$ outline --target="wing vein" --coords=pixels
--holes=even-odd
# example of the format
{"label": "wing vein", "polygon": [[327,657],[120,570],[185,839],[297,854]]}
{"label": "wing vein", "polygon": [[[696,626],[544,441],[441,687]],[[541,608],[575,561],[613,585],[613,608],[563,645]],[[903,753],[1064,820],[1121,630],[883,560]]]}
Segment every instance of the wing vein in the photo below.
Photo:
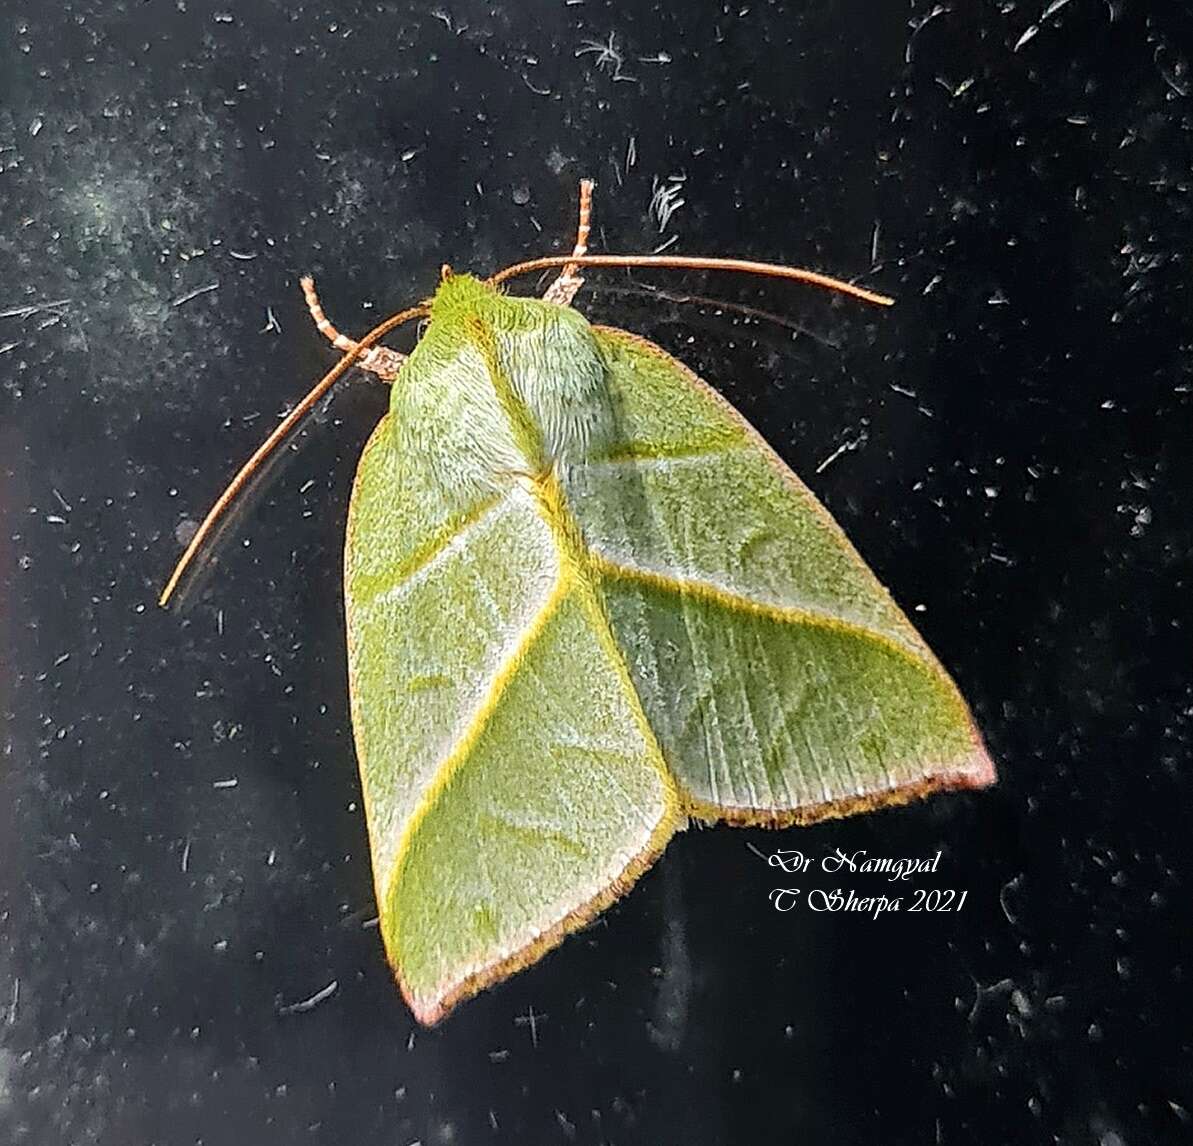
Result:
{"label": "wing vein", "polygon": [[561,577],[535,616],[528,622],[519,639],[509,650],[494,673],[485,696],[460,736],[444,755],[424,790],[422,797],[408,818],[395,852],[386,889],[386,903],[392,898],[394,886],[411,843],[421,824],[435,804],[457,770],[467,759],[494,714],[502,696],[517,672],[525,656],[556,613],[569,592],[569,578]]}
{"label": "wing vein", "polygon": [[454,520],[435,534],[395,569],[370,576],[358,574],[353,589],[353,596],[358,606],[367,606],[379,598],[392,596],[408,588],[417,579],[424,576],[438,563],[461,546],[469,533],[506,504],[509,495],[502,494],[480,503],[467,514]]}
{"label": "wing vein", "polygon": [[833,630],[868,639],[900,652],[917,664],[924,663],[925,659],[918,649],[885,632],[833,614],[795,606],[778,605],[744,596],[711,582],[623,564],[591,549],[591,560],[601,573],[612,578],[635,582],[683,596],[718,604],[730,611],[762,617],[785,624],[804,625]]}
{"label": "wing vein", "polygon": [[623,452],[610,453],[603,457],[589,458],[584,464],[591,469],[630,467],[639,469],[652,468],[667,469],[690,463],[697,463],[709,458],[726,456],[733,453],[752,453],[749,446],[718,446],[687,449],[676,449],[671,452],[655,453],[638,453],[632,447]]}

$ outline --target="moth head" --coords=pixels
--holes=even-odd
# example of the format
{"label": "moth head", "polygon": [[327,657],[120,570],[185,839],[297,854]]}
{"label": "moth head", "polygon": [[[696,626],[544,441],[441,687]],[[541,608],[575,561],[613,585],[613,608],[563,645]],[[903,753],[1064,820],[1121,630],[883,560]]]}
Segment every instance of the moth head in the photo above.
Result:
{"label": "moth head", "polygon": [[454,272],[445,264],[441,270],[440,282],[430,302],[430,318],[432,322],[453,315],[459,316],[463,313],[471,313],[492,300],[498,291],[487,283],[469,274]]}

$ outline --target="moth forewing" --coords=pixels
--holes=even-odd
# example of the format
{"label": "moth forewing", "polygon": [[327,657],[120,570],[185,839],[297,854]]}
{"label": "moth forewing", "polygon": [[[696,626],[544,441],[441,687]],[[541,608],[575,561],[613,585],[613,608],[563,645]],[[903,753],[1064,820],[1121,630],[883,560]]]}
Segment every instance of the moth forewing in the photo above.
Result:
{"label": "moth forewing", "polygon": [[[508,300],[477,284],[457,280],[441,289],[426,336],[403,369],[386,427],[375,434],[361,461],[349,511],[345,577],[352,704],[383,937],[404,991],[418,1017],[432,1022],[454,1001],[530,960],[588,919],[657,855],[681,818],[675,784],[644,713],[558,488],[555,468],[535,466],[546,440],[528,441],[527,435],[561,431],[544,415],[558,400],[518,355],[516,334],[537,321],[575,334],[575,353],[592,356],[579,372],[604,377],[592,334],[577,316],[531,300]],[[450,429],[440,436],[414,424],[432,407],[424,391],[443,391],[446,371],[457,388],[477,389],[471,370],[490,382],[492,399],[460,413],[460,433],[503,444],[489,449],[490,470],[460,469],[457,488],[441,488],[451,467],[440,453],[458,448]],[[470,291],[473,305],[460,306],[460,294]]]}

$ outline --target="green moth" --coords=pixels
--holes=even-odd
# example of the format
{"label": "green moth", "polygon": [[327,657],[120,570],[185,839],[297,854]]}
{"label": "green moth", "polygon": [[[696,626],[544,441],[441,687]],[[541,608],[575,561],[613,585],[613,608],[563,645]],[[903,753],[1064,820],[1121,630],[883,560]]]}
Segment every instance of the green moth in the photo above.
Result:
{"label": "green moth", "polygon": [[[462,999],[532,963],[625,892],[690,820],[781,826],[810,822],[994,781],[993,767],[958,689],[823,507],[734,407],[660,347],[625,331],[589,324],[571,305],[585,265],[684,265],[755,271],[808,280],[879,302],[890,301],[815,273],[731,261],[586,255],[590,184],[583,184],[579,238],[572,256],[519,265],[486,282],[446,269],[434,297],[356,342],[334,331],[305,280],[314,320],[347,355],[256,453],[214,508],[163,593],[164,603],[214,520],[261,458],[354,360],[392,383],[391,405],[363,450],[348,511],[344,579],[351,711],[367,821],[381,934],[401,990],[419,1021],[434,1024]],[[562,263],[562,274],[543,299],[508,296],[498,284],[516,273]],[[415,315],[430,320],[409,357],[372,344],[387,329]]]}

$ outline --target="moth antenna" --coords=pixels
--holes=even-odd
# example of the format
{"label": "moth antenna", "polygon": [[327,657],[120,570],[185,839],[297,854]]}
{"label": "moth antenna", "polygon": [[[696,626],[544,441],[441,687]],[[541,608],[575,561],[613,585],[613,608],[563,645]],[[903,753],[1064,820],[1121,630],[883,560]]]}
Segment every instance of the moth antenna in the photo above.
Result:
{"label": "moth antenna", "polygon": [[583,258],[586,254],[590,228],[592,197],[594,181],[586,178],[579,182],[579,214],[576,240],[571,259],[564,264],[561,273],[544,294],[544,300],[562,305],[569,305],[583,285],[584,279],[578,274],[579,266],[575,260]]}
{"label": "moth antenna", "polygon": [[359,342],[354,342],[337,364],[324,376],[286,416],[245,462],[210,508],[174,568],[159,597],[159,606],[165,606],[222,516],[258,470],[306,414],[330,389],[334,384],[375,342],[394,329],[408,321],[426,316],[428,310],[424,304],[403,311],[387,319],[365,335]]}
{"label": "moth antenna", "polygon": [[595,267],[660,268],[727,271],[796,281],[820,287],[877,305],[888,306],[895,304],[893,298],[816,271],[784,265],[730,258],[653,255],[588,255],[578,256],[574,254],[566,256],[549,256],[515,264],[491,276],[487,281],[494,286],[517,276],[555,267]]}
{"label": "moth antenna", "polygon": [[[317,296],[313,277],[306,275],[299,279],[307,306],[318,330],[338,349],[345,352],[352,352],[358,345],[355,341],[341,333],[328,319]],[[357,361],[359,367],[376,375],[388,383],[392,383],[406,357],[388,347],[371,347],[361,353]]]}
{"label": "moth antenna", "polygon": [[755,318],[809,337],[834,351],[841,349],[841,344],[782,314],[738,302],[692,293],[686,290],[679,294],[663,289],[633,285],[629,286],[606,286],[602,288],[605,293],[630,297],[648,298],[683,304],[692,303],[740,314],[748,318]]}

